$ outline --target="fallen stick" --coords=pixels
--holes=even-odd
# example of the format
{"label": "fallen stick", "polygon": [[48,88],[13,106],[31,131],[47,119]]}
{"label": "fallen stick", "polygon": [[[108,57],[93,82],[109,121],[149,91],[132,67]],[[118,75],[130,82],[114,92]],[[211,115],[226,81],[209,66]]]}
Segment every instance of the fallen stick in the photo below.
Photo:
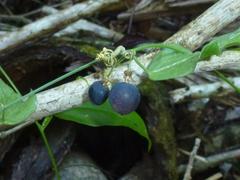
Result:
{"label": "fallen stick", "polygon": [[216,1],[212,0],[188,0],[177,2],[179,1],[170,1],[172,0],[165,2],[168,3],[169,8],[170,7],[179,7],[190,6],[194,6],[204,4],[214,3]]}
{"label": "fallen stick", "polygon": [[56,37],[60,37],[66,35],[73,34],[79,31],[85,31],[90,32],[99,36],[103,38],[111,40],[115,42],[120,40],[123,36],[123,34],[119,33],[104,27],[94,23],[88,21],[83,19],[81,19],[76,22],[70,25],[64,29],[60,31],[53,35]]}
{"label": "fallen stick", "polygon": [[[222,91],[229,92],[233,92],[234,90],[229,84],[223,81],[219,81],[219,82],[204,84],[199,85],[195,85],[185,88],[181,88],[171,91],[170,94],[172,103],[178,103],[183,101],[189,98],[194,99],[208,97],[213,94],[218,92],[219,91],[224,92]],[[235,86],[239,87],[240,85],[240,77],[235,77],[228,80],[232,81]]]}
{"label": "fallen stick", "polygon": [[201,15],[195,20],[191,22],[181,30],[168,39],[168,42],[172,42],[183,45],[185,47],[194,50],[198,48],[204,43],[212,37],[223,28],[231,22],[239,17],[240,13],[240,1],[238,0],[221,0],[216,3],[210,8]]}
{"label": "fallen stick", "polygon": [[[180,152],[185,155],[190,156],[191,154],[192,153],[185,150],[184,149],[178,148],[179,152]],[[199,160],[200,161],[207,162],[205,158],[196,154],[195,159]]]}
{"label": "fallen stick", "polygon": [[[207,162],[204,162],[196,160],[195,164],[194,165],[194,172],[200,172],[205,170],[211,167],[211,168],[215,167],[222,162],[229,160],[234,159],[240,156],[240,149],[235,149],[237,150],[233,150],[225,152],[219,154],[213,155],[206,157],[205,158]],[[187,166],[188,165],[180,165],[178,168],[178,172],[181,173],[183,173],[185,170]]]}
{"label": "fallen stick", "polygon": [[204,180],[218,180],[223,178],[223,174],[220,172],[216,173],[215,174],[210,176],[211,177],[209,177]]}
{"label": "fallen stick", "polygon": [[[103,38],[111,40],[115,42],[119,41],[123,36],[123,34],[107,28],[83,19],[78,20],[78,21],[71,24],[62,30],[54,34],[55,35],[53,36],[58,38],[63,36],[70,35],[74,34],[80,31],[84,31],[91,32],[91,33]],[[8,34],[8,32],[6,31],[0,31],[0,38],[2,35],[2,37]]]}
{"label": "fallen stick", "polygon": [[105,7],[113,3],[118,2],[117,0],[101,0],[95,1],[91,0],[86,2],[77,4],[65,10],[59,11],[59,12],[52,15],[47,16],[39,20],[25,26],[18,31],[11,32],[7,34],[0,38],[0,53],[7,52],[5,51],[11,50],[16,47],[20,46],[25,43],[33,40],[40,39],[48,35],[50,35],[56,32],[84,16],[88,16],[92,14],[97,10],[101,8]]}
{"label": "fallen stick", "polygon": [[195,143],[192,151],[190,155],[188,164],[187,165],[183,180],[190,180],[192,179],[191,174],[191,173],[193,166],[195,158],[197,154],[198,148],[199,150],[201,140],[198,138],[196,138],[195,141]]}
{"label": "fallen stick", "polygon": [[239,70],[240,68],[240,52],[238,51],[225,51],[219,56],[215,56],[215,55],[210,58],[210,60],[202,61],[198,62],[194,72],[196,73],[210,71],[228,69],[235,70]]}
{"label": "fallen stick", "polygon": [[[202,44],[219,31],[225,26],[235,20],[240,14],[240,0],[219,0],[215,5],[210,8],[199,17],[181,30],[168,40],[165,42],[179,43],[186,47],[188,47],[193,50],[194,49],[201,46]],[[73,107],[79,106],[88,99],[87,95],[87,91],[89,86],[85,81],[81,80],[77,80],[46,91],[38,93],[36,96],[37,100],[37,107],[35,112],[22,124],[11,129],[0,133],[0,137],[4,138],[8,135],[15,132],[20,129],[35,122],[35,121],[47,116],[69,109]],[[129,79],[129,83],[136,84],[140,84],[142,79],[145,75],[142,69],[133,61],[122,65],[114,69],[110,78],[110,80],[115,81],[125,81],[125,76],[124,72],[127,70],[132,72],[132,78]],[[139,58],[146,66],[154,56],[156,52],[144,54]],[[97,80],[91,75],[84,78],[88,81],[89,85],[90,84]],[[200,30],[205,33],[199,33],[199,31],[195,31],[195,29]],[[206,28],[206,25],[211,26],[212,24],[212,28]]]}
{"label": "fallen stick", "polygon": [[[99,36],[107,39],[112,40],[115,42],[119,40],[123,37],[123,34],[116,32],[112,30],[99,25],[88,21],[84,19],[81,19],[67,26],[67,27],[60,31],[54,34],[55,37],[59,37],[76,33],[80,31],[85,31],[90,32]],[[42,8],[42,12],[43,12],[49,15],[50,14],[57,13],[58,11],[58,10],[52,7],[46,6],[43,7]]]}

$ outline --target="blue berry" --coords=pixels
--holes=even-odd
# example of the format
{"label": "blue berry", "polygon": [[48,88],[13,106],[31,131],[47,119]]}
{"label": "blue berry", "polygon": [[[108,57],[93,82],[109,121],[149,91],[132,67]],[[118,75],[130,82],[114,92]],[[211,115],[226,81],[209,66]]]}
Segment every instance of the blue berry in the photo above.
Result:
{"label": "blue berry", "polygon": [[127,114],[133,111],[135,111],[138,106],[140,102],[140,97],[141,99],[140,93],[137,87],[133,85],[123,82],[119,82],[121,83],[116,83],[112,88],[109,94],[109,101],[113,109],[117,112],[123,115],[123,114]]}
{"label": "blue berry", "polygon": [[90,87],[88,93],[90,101],[94,104],[99,105],[104,103],[107,98],[109,93],[109,89],[105,86],[104,85],[102,81],[97,81],[93,83]]}

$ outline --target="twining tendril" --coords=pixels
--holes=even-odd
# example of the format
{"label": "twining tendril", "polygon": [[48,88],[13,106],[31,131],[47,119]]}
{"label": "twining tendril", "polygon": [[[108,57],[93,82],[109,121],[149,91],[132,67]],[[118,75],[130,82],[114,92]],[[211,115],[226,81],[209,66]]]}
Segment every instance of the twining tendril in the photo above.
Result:
{"label": "twining tendril", "polygon": [[97,53],[96,59],[99,61],[103,62],[106,66],[107,67],[114,67],[118,65],[123,61],[130,60],[134,59],[135,55],[135,51],[131,51],[127,50],[122,46],[118,46],[114,51],[110,49],[104,48],[103,49],[98,55]]}
{"label": "twining tendril", "polygon": [[96,59],[99,61],[103,62],[107,67],[111,67],[115,65],[117,61],[116,57],[113,55],[113,51],[110,49],[108,49],[104,47],[102,51],[101,52],[97,54]]}

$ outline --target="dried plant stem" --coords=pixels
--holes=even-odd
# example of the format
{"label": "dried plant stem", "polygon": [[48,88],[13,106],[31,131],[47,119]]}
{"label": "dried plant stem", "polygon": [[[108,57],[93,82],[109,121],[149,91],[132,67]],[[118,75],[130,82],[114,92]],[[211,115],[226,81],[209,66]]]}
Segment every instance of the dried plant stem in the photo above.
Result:
{"label": "dried plant stem", "polygon": [[[213,94],[219,91],[224,92],[233,92],[234,90],[229,84],[223,81],[218,81],[220,82],[208,83],[209,84],[194,85],[187,88],[181,88],[174,90],[170,92],[171,97],[171,101],[174,103],[178,103],[183,101],[189,98],[194,99],[199,98],[208,97]],[[236,77],[232,78],[229,78],[229,79],[236,87],[240,87],[240,77]]]}
{"label": "dried plant stem", "polygon": [[193,166],[194,161],[197,154],[198,148],[199,150],[201,140],[198,138],[195,139],[195,144],[192,151],[190,155],[189,161],[185,172],[183,180],[189,180],[193,179],[191,177],[191,173]]}
{"label": "dried plant stem", "polygon": [[[194,165],[194,172],[200,172],[205,170],[211,167],[213,167],[212,168],[216,166],[222,162],[229,160],[234,159],[240,156],[240,149],[235,149],[237,150],[233,150],[221,153],[214,155],[213,155],[206,157],[205,158],[207,162],[199,161],[197,159]],[[185,172],[187,165],[180,165],[178,168],[178,172],[181,173]]]}

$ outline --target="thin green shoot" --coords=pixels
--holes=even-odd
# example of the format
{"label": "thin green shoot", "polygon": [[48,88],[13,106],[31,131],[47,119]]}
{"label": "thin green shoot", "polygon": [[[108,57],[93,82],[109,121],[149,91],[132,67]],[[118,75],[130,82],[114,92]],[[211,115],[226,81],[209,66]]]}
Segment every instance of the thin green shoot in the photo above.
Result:
{"label": "thin green shoot", "polygon": [[134,56],[134,61],[143,69],[145,73],[148,73],[147,67],[146,69],[142,63],[141,65],[141,63],[136,56],[135,58]]}
{"label": "thin green shoot", "polygon": [[[54,157],[53,151],[52,150],[49,144],[45,133],[44,130],[46,127],[44,128],[37,120],[36,123],[34,124],[36,124],[41,135],[44,142],[45,146],[47,149],[47,151],[51,161],[53,170],[54,171],[57,178],[59,180],[61,179],[57,165],[56,160]],[[46,121],[49,121],[49,118],[48,120],[46,116]],[[45,122],[45,119],[44,120]]]}
{"label": "thin green shoot", "polygon": [[21,93],[20,92],[15,85],[11,79],[7,74],[4,69],[0,66],[0,70],[3,75],[12,87],[15,91],[17,94],[21,96]]}
{"label": "thin green shoot", "polygon": [[224,76],[225,75],[218,71],[215,71],[216,75],[221,79],[230,85],[235,91],[236,92],[239,94],[240,94],[240,88],[236,86],[233,82],[226,77]]}

